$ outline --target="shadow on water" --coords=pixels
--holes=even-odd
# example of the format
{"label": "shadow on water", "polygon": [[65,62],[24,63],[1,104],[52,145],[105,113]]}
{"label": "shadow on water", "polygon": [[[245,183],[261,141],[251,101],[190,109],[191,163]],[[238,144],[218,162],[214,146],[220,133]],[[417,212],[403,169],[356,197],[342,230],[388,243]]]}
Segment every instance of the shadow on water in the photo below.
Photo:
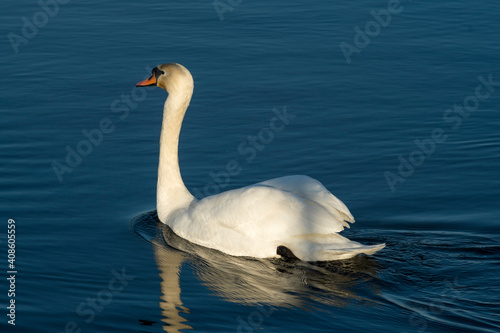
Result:
{"label": "shadow on water", "polygon": [[375,303],[367,295],[377,294],[379,290],[376,277],[379,266],[376,259],[362,255],[348,260],[316,263],[310,263],[282,258],[262,259],[230,256],[219,251],[199,246],[177,236],[170,228],[159,221],[154,210],[136,217],[132,222],[133,231],[143,239],[153,244],[154,255],[162,280],[160,288],[162,293],[160,305],[162,312],[165,332],[174,332],[192,328],[180,314],[190,312],[181,302],[180,269],[183,262],[189,261],[197,277],[201,283],[225,301],[247,305],[255,305],[271,307],[294,308],[306,309],[314,306],[314,302],[342,308],[353,302]]}

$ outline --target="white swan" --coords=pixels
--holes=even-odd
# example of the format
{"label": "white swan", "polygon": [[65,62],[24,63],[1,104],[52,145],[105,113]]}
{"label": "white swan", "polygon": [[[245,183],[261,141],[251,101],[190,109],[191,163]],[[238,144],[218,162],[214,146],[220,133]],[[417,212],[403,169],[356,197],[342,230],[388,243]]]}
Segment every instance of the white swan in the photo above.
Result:
{"label": "white swan", "polygon": [[178,141],[182,122],[192,96],[194,85],[190,72],[180,64],[170,63],[154,68],[149,78],[136,84],[137,87],[156,86],[163,88],[169,93],[164,105],[163,120],[160,141],[160,152],[157,189],[157,211],[159,219],[166,224],[179,236],[199,245],[216,249],[231,255],[264,258],[273,257],[279,254],[286,256],[295,256],[304,261],[320,261],[346,259],[361,253],[372,254],[383,248],[385,244],[366,246],[336,234],[355,221],[347,207],[317,181],[307,176],[298,175],[273,179],[242,188],[196,200],[187,189],[182,180],[178,163]]}

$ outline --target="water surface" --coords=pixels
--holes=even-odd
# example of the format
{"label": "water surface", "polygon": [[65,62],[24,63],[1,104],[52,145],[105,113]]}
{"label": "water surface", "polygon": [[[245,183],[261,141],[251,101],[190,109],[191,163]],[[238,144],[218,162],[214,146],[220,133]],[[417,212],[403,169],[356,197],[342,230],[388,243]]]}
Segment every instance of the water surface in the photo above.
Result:
{"label": "water surface", "polygon": [[[0,320],[2,332],[62,332],[80,329],[84,332],[190,332],[284,332],[495,332],[499,330],[499,244],[500,90],[499,3],[489,0],[474,3],[464,0],[447,3],[402,1],[386,26],[371,32],[370,40],[361,48],[355,36],[375,19],[370,11],[389,10],[387,1],[338,1],[332,4],[244,1],[219,16],[211,1],[126,3],[111,0],[61,3],[56,14],[18,45],[17,52],[7,36],[11,33],[23,36],[23,26],[42,10],[37,1],[6,2],[0,5],[3,16],[1,113],[0,132],[2,233],[7,232],[7,219],[16,219],[17,307],[15,328]],[[160,89],[147,88],[141,96],[133,88],[154,66],[167,62],[180,62],[192,72],[195,82],[194,96],[184,122],[179,151],[182,174],[189,190],[202,196],[215,182],[211,174],[224,170],[228,161],[238,160],[243,170],[215,190],[226,190],[285,175],[306,174],[319,180],[349,207],[357,222],[343,234],[351,239],[370,244],[385,242],[388,246],[374,256],[329,263],[307,263],[230,257],[180,240],[155,219],[155,191],[162,104],[167,94]],[[274,109],[291,113],[290,123],[252,159],[238,152],[239,146],[268,126]],[[100,143],[85,146],[85,132],[98,128],[103,121],[109,126]],[[68,150],[79,150],[88,152],[71,167],[66,161]],[[340,47],[341,42],[359,48],[348,60]],[[494,82],[478,91],[483,97],[474,104],[477,87],[485,80]],[[1,279],[2,308],[7,304],[5,279]],[[53,164],[69,167],[58,177]],[[426,146],[419,143],[432,141],[434,131],[442,139]],[[469,103],[469,111],[458,112],[462,103]],[[6,237],[1,244],[6,254]]]}

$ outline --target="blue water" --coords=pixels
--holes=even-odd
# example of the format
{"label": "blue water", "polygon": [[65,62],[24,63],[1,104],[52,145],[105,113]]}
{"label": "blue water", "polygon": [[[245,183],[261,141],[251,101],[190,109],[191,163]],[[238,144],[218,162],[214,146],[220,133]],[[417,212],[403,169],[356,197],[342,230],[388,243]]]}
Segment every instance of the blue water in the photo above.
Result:
{"label": "blue water", "polygon": [[[165,2],[71,1],[48,8],[49,17],[35,0],[0,3],[2,89],[0,93],[1,246],[0,332],[399,332],[500,332],[500,264],[500,45],[498,41],[500,4],[495,0],[439,2],[431,1],[349,1],[294,3],[287,1],[219,1],[219,15],[212,1]],[[154,212],[161,110],[166,94],[161,89],[147,88],[141,96],[134,86],[158,64],[177,61],[190,69],[195,81],[195,94],[185,119],[180,144],[180,164],[185,183],[193,193],[203,195],[290,174],[306,174],[319,180],[349,207],[357,222],[343,234],[351,239],[370,244],[385,242],[388,247],[371,257],[361,256],[340,262],[320,263],[235,258],[185,242],[159,223]],[[290,113],[290,122],[256,153],[242,153],[237,148],[268,127],[275,111]],[[8,297],[7,220],[16,221],[15,297]],[[212,175],[221,173],[231,159],[240,162],[241,172],[218,184]],[[82,132],[100,128],[108,132],[90,145]],[[6,304],[15,298],[15,326],[8,323]],[[68,150],[82,151],[86,156],[66,162]]]}

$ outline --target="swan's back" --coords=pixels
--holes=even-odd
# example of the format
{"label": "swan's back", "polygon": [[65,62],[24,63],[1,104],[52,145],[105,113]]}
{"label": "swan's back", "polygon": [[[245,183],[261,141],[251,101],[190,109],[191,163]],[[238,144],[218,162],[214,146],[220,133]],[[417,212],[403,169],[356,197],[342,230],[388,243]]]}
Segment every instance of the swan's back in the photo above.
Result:
{"label": "swan's back", "polygon": [[[208,197],[193,203],[182,213],[171,219],[168,224],[180,236],[200,245],[216,249],[232,255],[266,258],[275,256],[279,246],[285,246],[296,256],[304,260],[332,260],[332,258],[349,257],[359,253],[361,244],[353,242],[337,234],[348,225],[346,221],[355,222],[346,206],[324,188],[318,181],[305,176],[290,176],[275,179]],[[328,241],[330,247],[324,247]]]}

